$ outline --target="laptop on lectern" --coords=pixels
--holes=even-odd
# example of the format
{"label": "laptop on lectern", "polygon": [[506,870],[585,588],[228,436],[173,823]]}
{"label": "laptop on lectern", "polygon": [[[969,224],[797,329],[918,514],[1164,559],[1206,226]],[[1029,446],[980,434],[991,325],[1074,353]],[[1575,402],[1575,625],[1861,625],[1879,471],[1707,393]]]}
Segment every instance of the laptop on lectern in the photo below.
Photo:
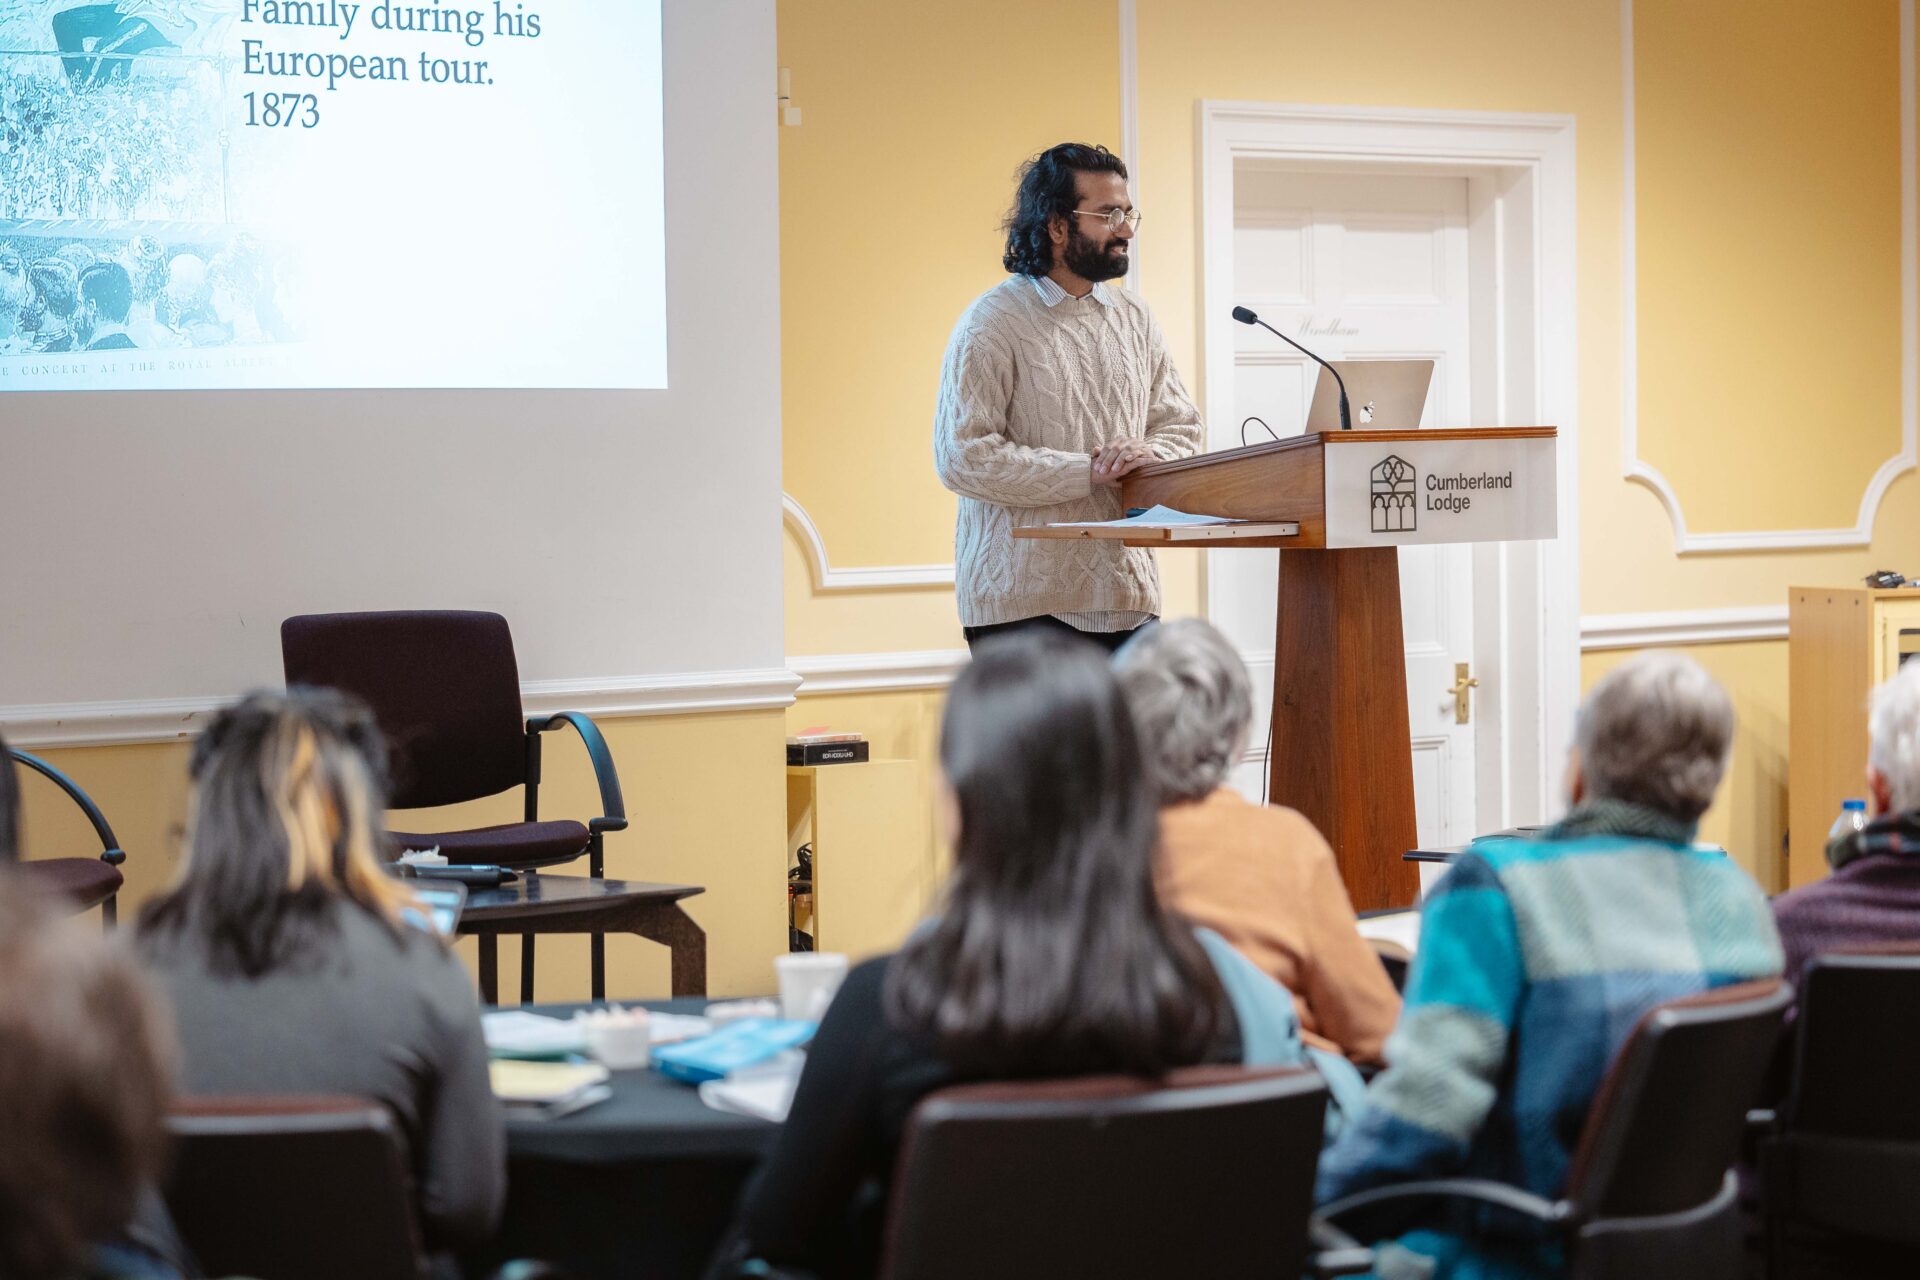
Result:
{"label": "laptop on lectern", "polygon": [[[1435,362],[1431,360],[1372,360],[1330,361],[1346,384],[1353,429],[1400,430],[1419,428]],[[1341,430],[1338,387],[1332,374],[1321,368],[1304,429],[1308,433]]]}

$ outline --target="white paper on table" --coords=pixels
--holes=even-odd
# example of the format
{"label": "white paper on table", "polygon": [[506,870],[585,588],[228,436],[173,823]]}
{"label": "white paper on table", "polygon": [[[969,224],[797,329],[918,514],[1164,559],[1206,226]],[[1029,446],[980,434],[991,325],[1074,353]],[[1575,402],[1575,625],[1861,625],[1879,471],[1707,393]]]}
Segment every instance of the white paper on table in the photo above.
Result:
{"label": "white paper on table", "polygon": [[1234,518],[1191,514],[1157,504],[1136,516],[1106,521],[1062,522],[1047,526],[1061,528],[1146,526],[1151,527],[1182,526],[1206,526],[1248,523]]}
{"label": "white paper on table", "polygon": [[703,1103],[713,1109],[780,1123],[784,1122],[787,1117],[805,1060],[804,1052],[789,1050],[762,1065],[738,1072],[722,1080],[702,1082],[697,1088]]}
{"label": "white paper on table", "polygon": [[707,1035],[714,1029],[711,1021],[704,1016],[675,1014],[666,1012],[652,1012],[649,1017],[650,1041],[656,1045]]}
{"label": "white paper on table", "polygon": [[1363,918],[1358,921],[1358,930],[1363,938],[1391,942],[1404,948],[1409,956],[1417,952],[1420,927],[1420,916],[1417,909]]}
{"label": "white paper on table", "polygon": [[585,1051],[584,1030],[570,1019],[560,1019],[519,1010],[503,1010],[482,1015],[483,1035],[490,1051],[515,1055],[580,1053]]}

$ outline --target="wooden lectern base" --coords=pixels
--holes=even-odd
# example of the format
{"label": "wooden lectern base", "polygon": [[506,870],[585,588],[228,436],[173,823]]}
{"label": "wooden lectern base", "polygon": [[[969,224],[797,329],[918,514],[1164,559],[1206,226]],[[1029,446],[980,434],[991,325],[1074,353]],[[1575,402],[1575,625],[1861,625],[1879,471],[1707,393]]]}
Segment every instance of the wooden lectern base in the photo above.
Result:
{"label": "wooden lectern base", "polygon": [[[1397,566],[1397,545],[1545,539],[1555,537],[1556,430],[1540,427],[1449,430],[1363,430],[1317,433],[1144,466],[1121,480],[1121,509],[1165,507],[1237,522],[1226,526],[1061,525],[1015,529],[1014,537],[1113,537],[1148,546],[1279,547],[1281,561],[1269,798],[1303,812],[1329,840],[1356,909],[1409,907],[1417,898],[1418,872],[1403,857],[1416,843],[1412,759]],[[1420,476],[1465,483],[1474,496],[1442,506],[1421,506]]]}
{"label": "wooden lectern base", "polygon": [[1417,843],[1397,555],[1395,547],[1281,551],[1270,783],[1270,799],[1300,811],[1321,831],[1332,847],[1356,910],[1411,907],[1418,893],[1418,870],[1402,856]]}

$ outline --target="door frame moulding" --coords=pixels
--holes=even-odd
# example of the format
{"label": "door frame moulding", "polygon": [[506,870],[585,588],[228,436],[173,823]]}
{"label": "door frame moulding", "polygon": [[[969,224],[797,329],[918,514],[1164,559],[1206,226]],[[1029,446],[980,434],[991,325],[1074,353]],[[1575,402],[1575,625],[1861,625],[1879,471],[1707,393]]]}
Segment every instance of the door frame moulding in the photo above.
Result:
{"label": "door frame moulding", "polygon": [[[1491,694],[1480,701],[1481,731],[1476,736],[1477,824],[1487,830],[1545,817],[1553,804],[1579,692],[1577,339],[1576,320],[1575,123],[1571,115],[1433,111],[1206,100],[1197,109],[1200,208],[1203,380],[1207,418],[1218,421],[1233,398],[1235,358],[1229,312],[1233,304],[1234,167],[1237,160],[1259,159],[1305,170],[1463,176],[1492,192],[1485,195],[1493,256],[1492,325],[1500,368],[1492,398],[1500,417],[1556,425],[1560,434],[1557,475],[1559,537],[1549,542],[1489,544],[1473,548],[1475,667]],[[1207,612],[1217,614],[1218,574],[1207,573]]]}
{"label": "door frame moulding", "polygon": [[1916,89],[1915,0],[1899,0],[1900,154],[1901,178],[1901,450],[1878,468],[1864,490],[1853,526],[1841,528],[1707,532],[1690,532],[1677,492],[1660,470],[1638,456],[1637,219],[1633,0],[1621,0],[1623,97],[1622,332],[1622,474],[1627,480],[1641,484],[1658,497],[1672,524],[1678,555],[1860,547],[1870,546],[1880,503],[1894,480],[1920,464],[1920,263],[1915,241],[1920,236],[1920,146],[1916,141],[1916,111],[1920,98]]}

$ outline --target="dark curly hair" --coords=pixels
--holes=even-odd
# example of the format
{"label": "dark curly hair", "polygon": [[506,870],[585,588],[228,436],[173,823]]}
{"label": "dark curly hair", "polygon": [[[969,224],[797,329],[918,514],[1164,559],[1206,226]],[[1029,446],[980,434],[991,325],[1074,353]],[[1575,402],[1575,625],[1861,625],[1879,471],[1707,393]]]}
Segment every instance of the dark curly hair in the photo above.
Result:
{"label": "dark curly hair", "polygon": [[1044,275],[1054,267],[1052,246],[1048,232],[1049,217],[1070,215],[1077,200],[1075,172],[1113,172],[1124,180],[1129,176],[1124,162],[1102,146],[1071,142],[1055,145],[1026,161],[1021,168],[1014,205],[1003,224],[1007,239],[1002,264],[1008,272],[1035,276]]}

